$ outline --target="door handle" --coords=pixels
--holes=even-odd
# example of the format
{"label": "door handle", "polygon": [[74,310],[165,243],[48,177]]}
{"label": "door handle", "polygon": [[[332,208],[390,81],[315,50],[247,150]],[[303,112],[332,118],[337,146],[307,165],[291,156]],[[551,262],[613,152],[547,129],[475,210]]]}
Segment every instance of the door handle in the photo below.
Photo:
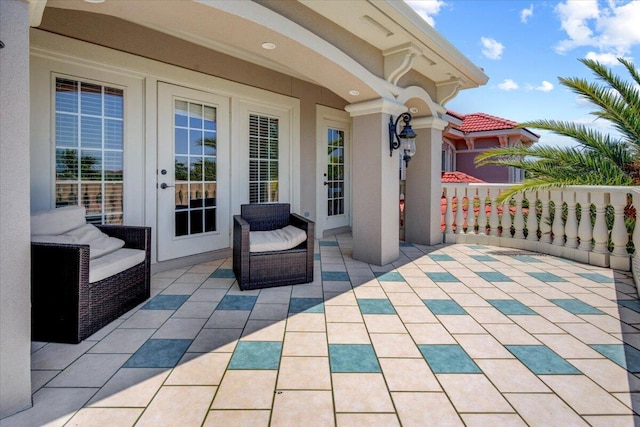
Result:
{"label": "door handle", "polygon": [[175,185],[169,185],[165,183],[161,183],[160,186],[161,189],[165,189],[171,187],[175,187]]}
{"label": "door handle", "polygon": [[325,182],[324,180],[323,185],[327,186],[329,184],[326,180]]}

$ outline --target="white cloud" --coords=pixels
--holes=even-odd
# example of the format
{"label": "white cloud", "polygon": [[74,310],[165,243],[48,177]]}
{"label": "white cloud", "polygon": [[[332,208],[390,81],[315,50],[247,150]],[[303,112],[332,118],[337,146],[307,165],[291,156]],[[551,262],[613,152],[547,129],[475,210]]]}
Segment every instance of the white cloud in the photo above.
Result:
{"label": "white cloud", "polygon": [[505,79],[503,82],[497,85],[498,88],[505,91],[515,90],[519,89],[519,86],[514,80],[510,79]]}
{"label": "white cloud", "polygon": [[553,90],[554,89],[554,85],[551,83],[545,80],[538,86],[533,89],[544,92],[548,92]]}
{"label": "white cloud", "polygon": [[405,0],[406,3],[423,18],[426,22],[432,26],[435,26],[435,21],[433,17],[439,13],[439,11],[447,4],[442,0]]}
{"label": "white cloud", "polygon": [[489,38],[485,37],[481,37],[481,43],[483,47],[482,49],[482,53],[486,58],[497,60],[501,59],[504,49],[504,45],[494,39]]}
{"label": "white cloud", "polygon": [[521,10],[520,14],[520,18],[522,23],[527,23],[529,16],[530,18],[533,14],[534,7],[532,3],[529,8],[524,8],[526,9]]}
{"label": "white cloud", "polygon": [[600,3],[596,0],[567,0],[556,7],[556,12],[561,22],[562,29],[566,32],[568,38],[560,41],[555,48],[557,52],[563,54],[577,47],[593,47],[599,52],[590,52],[587,57],[596,58],[609,65],[618,65],[611,59],[628,55],[633,46],[640,44],[640,1],[634,0],[627,2],[609,1]]}
{"label": "white cloud", "polygon": [[597,61],[605,65],[610,66],[615,66],[620,64],[617,60],[617,55],[613,53],[598,53],[591,51],[585,55],[585,58]]}

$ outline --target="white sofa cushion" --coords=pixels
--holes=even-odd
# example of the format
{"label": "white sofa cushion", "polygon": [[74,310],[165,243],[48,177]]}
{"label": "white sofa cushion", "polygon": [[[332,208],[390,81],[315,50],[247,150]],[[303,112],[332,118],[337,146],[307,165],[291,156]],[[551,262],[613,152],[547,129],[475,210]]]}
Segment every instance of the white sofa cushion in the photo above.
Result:
{"label": "white sofa cushion", "polygon": [[90,260],[89,269],[89,282],[92,283],[99,281],[126,270],[144,261],[145,259],[145,251],[138,249],[123,248],[95,259]]}
{"label": "white sofa cushion", "polygon": [[111,237],[101,232],[98,228],[91,224],[84,224],[76,228],[65,233],[54,235],[47,234],[41,235],[32,235],[30,239],[34,242],[74,244],[85,244],[90,246],[90,259],[94,259],[115,251],[123,247],[125,243],[123,240]]}
{"label": "white sofa cushion", "polygon": [[87,210],[82,206],[68,206],[50,210],[34,212],[31,215],[31,234],[38,235],[57,235],[62,234],[79,227],[86,223],[85,215]]}
{"label": "white sofa cushion", "polygon": [[305,241],[307,237],[305,231],[292,225],[289,225],[281,229],[266,231],[250,231],[249,235],[250,241],[250,252],[259,252],[285,250],[293,248]]}

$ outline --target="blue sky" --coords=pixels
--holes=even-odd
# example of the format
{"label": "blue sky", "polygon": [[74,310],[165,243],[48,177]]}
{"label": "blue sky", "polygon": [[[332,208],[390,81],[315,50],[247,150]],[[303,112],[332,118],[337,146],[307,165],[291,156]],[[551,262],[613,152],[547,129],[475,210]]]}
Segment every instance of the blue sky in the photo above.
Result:
{"label": "blue sky", "polygon": [[[579,62],[578,57],[595,59],[611,67],[616,74],[627,77],[627,71],[616,61],[617,57],[628,58],[640,68],[640,0],[577,0],[553,1],[485,0],[404,0],[460,51],[489,76],[489,83],[479,88],[462,91],[445,107],[463,114],[481,112],[520,122],[538,119],[557,119],[588,124],[605,131],[610,129],[601,121],[594,122],[591,104],[585,103],[558,82],[558,77],[583,77],[591,81],[595,80],[588,68]],[[534,131],[542,135],[540,143],[552,145],[572,145],[570,141],[546,132]]]}

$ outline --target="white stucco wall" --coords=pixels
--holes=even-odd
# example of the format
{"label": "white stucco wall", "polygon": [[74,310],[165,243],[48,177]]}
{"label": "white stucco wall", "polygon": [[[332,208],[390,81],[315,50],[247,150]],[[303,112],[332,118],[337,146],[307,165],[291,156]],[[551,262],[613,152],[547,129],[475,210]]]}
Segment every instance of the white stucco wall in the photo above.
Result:
{"label": "white stucco wall", "polygon": [[29,182],[29,14],[27,2],[16,0],[1,0],[0,5],[0,39],[7,46],[0,50],[0,113],[2,117],[0,128],[0,419],[31,406],[30,357],[30,303]]}

